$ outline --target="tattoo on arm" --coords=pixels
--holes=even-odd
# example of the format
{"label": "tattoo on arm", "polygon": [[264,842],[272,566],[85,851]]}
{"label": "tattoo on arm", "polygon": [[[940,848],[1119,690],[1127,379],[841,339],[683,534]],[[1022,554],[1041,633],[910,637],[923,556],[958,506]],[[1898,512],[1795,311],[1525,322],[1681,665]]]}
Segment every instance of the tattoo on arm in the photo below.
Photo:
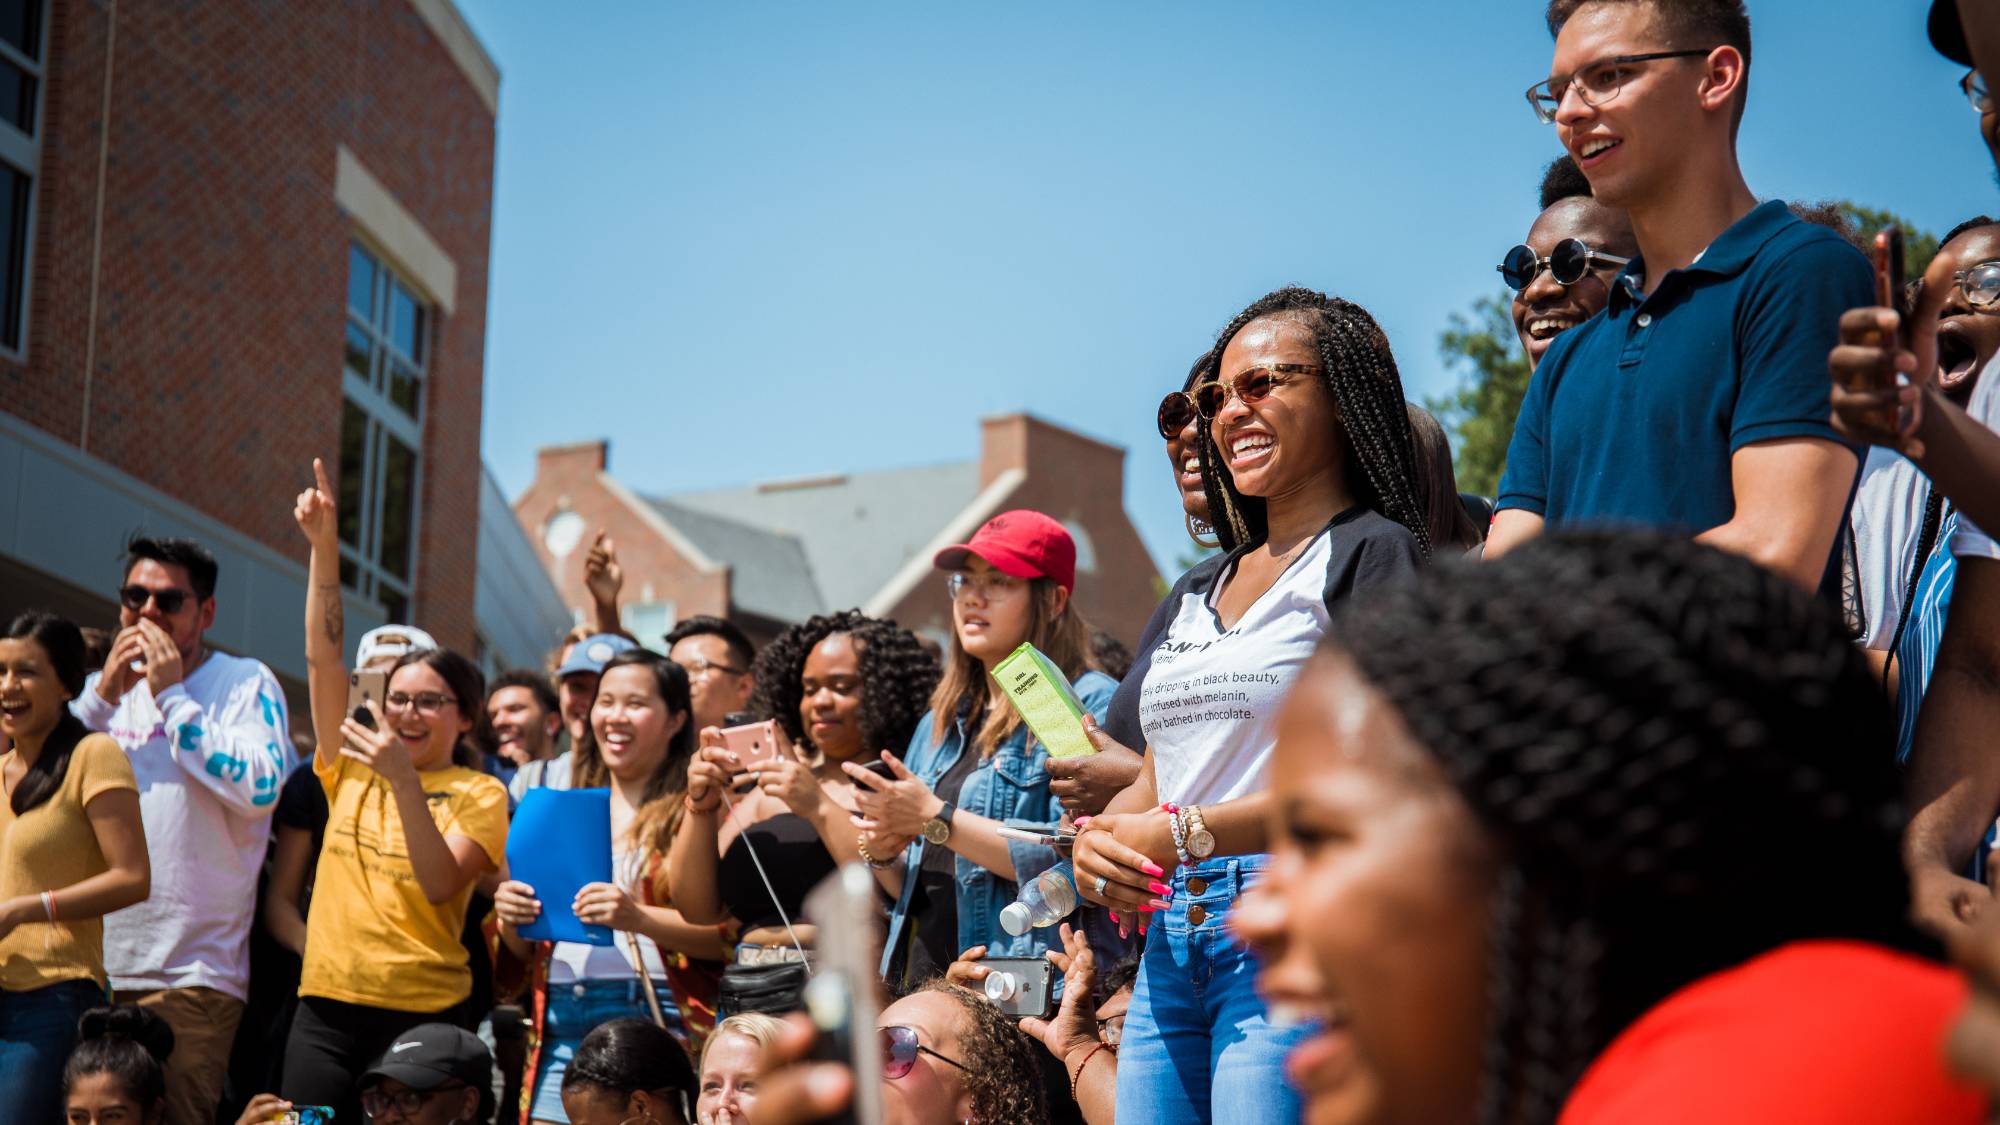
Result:
{"label": "tattoo on arm", "polygon": [[338,645],[344,637],[344,609],[339,584],[321,584],[319,591],[323,606],[323,629],[326,641]]}

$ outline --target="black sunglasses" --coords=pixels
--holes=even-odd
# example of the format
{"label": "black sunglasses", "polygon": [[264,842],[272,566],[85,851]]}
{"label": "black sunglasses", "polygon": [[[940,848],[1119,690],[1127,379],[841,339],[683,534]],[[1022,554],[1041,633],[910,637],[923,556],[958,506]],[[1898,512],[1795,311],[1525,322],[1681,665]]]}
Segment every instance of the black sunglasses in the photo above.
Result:
{"label": "black sunglasses", "polygon": [[915,1027],[892,1025],[880,1028],[883,1039],[883,1077],[890,1079],[900,1079],[911,1071],[919,1054],[926,1054],[964,1071],[968,1069],[964,1064],[921,1044]]}
{"label": "black sunglasses", "polygon": [[1518,293],[1525,290],[1545,267],[1556,282],[1564,286],[1574,285],[1593,269],[1605,266],[1624,267],[1630,259],[1595,250],[1577,238],[1570,238],[1559,241],[1547,258],[1539,257],[1527,244],[1518,245],[1509,250],[1496,268],[1508,285]]}
{"label": "black sunglasses", "polygon": [[179,612],[191,595],[189,591],[173,588],[153,590],[135,584],[122,587],[119,592],[120,603],[131,612],[142,612],[150,599],[156,604],[162,613],[171,615]]}
{"label": "black sunglasses", "polygon": [[1184,391],[1170,393],[1162,399],[1157,412],[1157,423],[1162,439],[1173,440],[1197,415],[1192,395]]}

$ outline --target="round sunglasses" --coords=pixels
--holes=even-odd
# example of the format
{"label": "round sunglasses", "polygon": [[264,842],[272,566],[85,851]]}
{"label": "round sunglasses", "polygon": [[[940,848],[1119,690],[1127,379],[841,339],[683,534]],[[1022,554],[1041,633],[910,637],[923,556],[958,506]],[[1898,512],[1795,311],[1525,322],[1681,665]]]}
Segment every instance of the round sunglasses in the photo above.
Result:
{"label": "round sunglasses", "polygon": [[1508,285],[1518,293],[1524,291],[1546,267],[1559,285],[1568,286],[1576,284],[1592,269],[1609,266],[1624,267],[1630,259],[1595,250],[1579,239],[1570,238],[1559,241],[1547,257],[1538,256],[1526,243],[1509,249],[1496,269]]}
{"label": "round sunglasses", "polygon": [[928,1055],[963,1071],[969,1070],[964,1064],[920,1043],[916,1028],[900,1025],[892,1025],[879,1028],[882,1035],[883,1076],[888,1079],[901,1079],[911,1071],[919,1054]]}
{"label": "round sunglasses", "polygon": [[1163,398],[1157,410],[1157,425],[1162,438],[1168,440],[1176,438],[1197,416],[1193,396],[1184,390],[1170,393]]}
{"label": "round sunglasses", "polygon": [[122,587],[119,592],[120,603],[127,609],[135,613],[143,611],[149,600],[156,604],[161,612],[168,615],[177,614],[191,596],[190,592],[175,588],[155,589],[133,584]]}
{"label": "round sunglasses", "polygon": [[1304,364],[1271,364],[1249,369],[1238,374],[1232,382],[1210,381],[1197,386],[1191,394],[1198,418],[1211,422],[1232,396],[1249,406],[1267,399],[1276,388],[1304,375],[1318,375],[1322,370],[1319,366]]}

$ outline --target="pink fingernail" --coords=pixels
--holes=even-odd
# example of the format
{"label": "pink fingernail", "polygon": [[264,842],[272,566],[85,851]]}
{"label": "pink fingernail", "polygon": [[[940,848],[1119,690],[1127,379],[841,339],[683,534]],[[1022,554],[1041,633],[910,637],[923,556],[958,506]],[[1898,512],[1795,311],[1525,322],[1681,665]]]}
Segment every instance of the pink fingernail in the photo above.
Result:
{"label": "pink fingernail", "polygon": [[1143,865],[1142,869],[1148,874],[1158,878],[1164,877],[1164,870],[1157,865],[1149,861]]}
{"label": "pink fingernail", "polygon": [[1172,893],[1172,888],[1168,885],[1157,881],[1148,883],[1148,889],[1158,895],[1166,897],[1171,897]]}
{"label": "pink fingernail", "polygon": [[1109,916],[1112,922],[1116,923],[1120,923],[1120,918],[1119,914],[1115,912],[1110,912]]}
{"label": "pink fingernail", "polygon": [[1165,911],[1170,909],[1171,904],[1166,901],[1157,899],[1152,901],[1148,904],[1150,909],[1161,911]]}
{"label": "pink fingernail", "polygon": [[1086,816],[1075,818],[1073,822],[1074,826],[1080,829],[1094,819],[1090,816]]}
{"label": "pink fingernail", "polygon": [[[1140,905],[1139,910],[1142,915],[1155,911],[1157,908],[1150,903]],[[1142,925],[1144,920],[1142,917]]]}

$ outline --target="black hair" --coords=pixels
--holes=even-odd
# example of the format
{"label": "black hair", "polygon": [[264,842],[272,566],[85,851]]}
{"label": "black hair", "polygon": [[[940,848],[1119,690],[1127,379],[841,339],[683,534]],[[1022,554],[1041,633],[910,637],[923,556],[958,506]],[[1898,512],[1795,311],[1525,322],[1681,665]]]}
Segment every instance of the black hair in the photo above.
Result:
{"label": "black hair", "polygon": [[144,1115],[162,1103],[165,1095],[164,1065],[174,1048],[176,1038],[170,1025],[158,1014],[134,1004],[90,1008],[78,1021],[78,1044],[68,1058],[63,1075],[63,1088],[67,1093],[83,1078],[99,1074],[110,1074]]}
{"label": "black hair", "polygon": [[[1361,503],[1409,529],[1424,556],[1431,552],[1428,523],[1415,480],[1415,457],[1400,376],[1386,335],[1368,312],[1352,302],[1302,287],[1285,287],[1266,295],[1243,310],[1219,334],[1205,365],[1216,370],[1229,342],[1247,325],[1266,316],[1283,316],[1310,333],[1344,433],[1347,485]],[[1208,508],[1220,545],[1226,550],[1263,541],[1266,535],[1264,501],[1238,492],[1215,445],[1211,425],[1197,426],[1197,446]]]}
{"label": "black hair", "polygon": [[1788,208],[1793,215],[1802,221],[1829,229],[1865,253],[1872,249],[1860,236],[1855,225],[1838,202],[1831,200],[1822,200],[1817,202],[1794,201],[1788,204]]}
{"label": "black hair", "polygon": [[1549,0],[1546,11],[1546,22],[1552,37],[1558,36],[1564,24],[1580,9],[1591,4],[1643,3],[1652,9],[1667,40],[1664,49],[1699,49],[1727,45],[1736,49],[1744,60],[1744,73],[1733,113],[1733,125],[1740,123],[1747,100],[1748,76],[1752,50],[1751,22],[1743,0]]}
{"label": "black hair", "polygon": [[500,691],[507,688],[524,688],[531,693],[539,707],[548,712],[555,713],[560,711],[560,700],[546,678],[539,673],[525,669],[514,669],[502,673],[489,684],[484,698],[489,700]]}
{"label": "black hair", "polygon": [[1544,170],[1539,191],[1540,209],[1545,211],[1555,203],[1573,197],[1594,198],[1589,182],[1571,156],[1564,154],[1551,161]]}
{"label": "black hair", "polygon": [[940,675],[938,660],[907,630],[893,622],[864,615],[857,609],[815,616],[786,630],[764,648],[755,662],[756,679],[751,709],[762,717],[776,720],[796,745],[811,746],[811,740],[800,719],[801,679],[809,652],[831,635],[846,634],[853,640],[863,692],[860,717],[863,746],[870,752],[883,748],[900,757],[925,712]]}
{"label": "black hair", "polygon": [[1422,500],[1428,516],[1429,535],[1434,549],[1448,545],[1465,551],[1478,546],[1484,541],[1479,528],[1460,500],[1448,436],[1439,421],[1426,409],[1414,403],[1405,403],[1412,433]]}
{"label": "black hair", "polygon": [[1960,235],[1979,228],[1997,225],[1995,219],[1984,215],[1979,215],[1959,223],[1948,231],[1940,240],[1938,244],[1941,249]]}
{"label": "black hair", "polygon": [[1139,957],[1135,955],[1120,960],[1099,976],[1097,981],[1095,1001],[1101,1004],[1122,989],[1134,985],[1140,965]]}
{"label": "black hair", "polygon": [[1122,680],[1129,674],[1134,661],[1134,655],[1118,638],[1101,629],[1093,629],[1090,638],[1090,661],[1094,667],[1115,679]]}
{"label": "black hair", "polygon": [[[86,654],[83,635],[74,623],[46,611],[32,610],[17,615],[4,631],[4,639],[33,641],[45,652],[55,678],[70,699],[84,691]],[[74,750],[89,731],[65,705],[32,764],[28,766],[9,799],[10,808],[17,817],[48,801],[62,785]]]}
{"label": "black hair", "polygon": [[692,1106],[700,1084],[687,1052],[671,1034],[651,1022],[635,1018],[620,1018],[598,1025],[583,1037],[564,1073],[560,1088],[566,1093],[573,1088],[587,1088],[622,1098],[638,1091],[678,1094],[684,1120],[693,1120]]}
{"label": "black hair", "polygon": [[[385,682],[393,681],[395,674],[406,666],[422,665],[437,673],[456,698],[452,705],[462,718],[472,722],[472,730],[476,731],[482,720],[486,696],[484,676],[476,665],[466,657],[446,648],[406,654],[394,663]],[[462,736],[455,742],[453,762],[463,768],[478,769],[480,765],[479,751],[471,737]]]}
{"label": "black hair", "polygon": [[1862,940],[1914,951],[1926,947],[1907,921],[1908,889],[1898,850],[1900,814],[1890,712],[1834,611],[1782,575],[1681,537],[1624,530],[1548,535],[1494,563],[1441,567],[1351,607],[1327,637],[1394,708],[1487,831],[1497,862],[1483,1120],[1535,1125],[1552,1122],[1583,1068],[1627,1025],[1678,988],[1790,941],[1817,938]]}
{"label": "black hair", "polygon": [[664,637],[669,653],[674,645],[687,638],[706,635],[720,638],[726,645],[732,661],[740,668],[751,669],[756,656],[755,647],[744,632],[734,624],[722,618],[708,615],[698,615],[678,622]]}
{"label": "black hair", "polygon": [[125,572],[129,575],[132,567],[142,560],[150,560],[165,565],[179,566],[186,571],[193,592],[199,601],[208,601],[214,596],[219,570],[216,559],[206,547],[193,539],[177,537],[133,536],[126,545]]}

